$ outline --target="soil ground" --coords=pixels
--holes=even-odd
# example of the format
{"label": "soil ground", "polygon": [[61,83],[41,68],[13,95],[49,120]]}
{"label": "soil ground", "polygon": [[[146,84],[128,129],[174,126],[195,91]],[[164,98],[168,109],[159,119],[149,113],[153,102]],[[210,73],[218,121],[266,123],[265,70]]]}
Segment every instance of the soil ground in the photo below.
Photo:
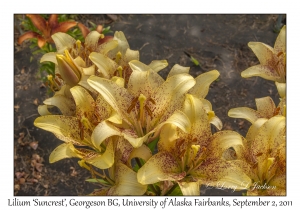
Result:
{"label": "soil ground", "polygon": [[[210,70],[217,69],[220,73],[219,79],[212,84],[207,99],[211,101],[215,113],[223,121],[223,129],[228,129],[236,131],[245,136],[250,125],[246,120],[228,118],[227,113],[231,108],[243,106],[255,108],[255,98],[271,96],[276,104],[280,101],[274,82],[255,77],[243,80],[240,75],[243,70],[258,63],[258,60],[247,44],[251,41],[258,41],[273,46],[278,34],[273,31],[278,15],[245,15],[198,14],[190,15],[124,15],[120,14],[114,16],[101,14],[89,15],[77,15],[77,20],[86,25],[89,21],[111,27],[111,31],[123,31],[129,43],[131,49],[140,51],[140,60],[148,65],[152,60],[159,60],[166,59],[170,65],[159,73],[165,77],[174,64],[191,67],[190,74],[195,76]],[[37,128],[33,125],[33,121],[38,117],[37,108],[48,97],[47,90],[38,78],[38,56],[30,62],[31,51],[28,44],[19,45],[15,42],[14,49],[14,183],[14,195],[35,195],[39,196],[48,195],[85,195],[93,191],[96,187],[84,181],[91,175],[77,165],[77,159],[65,159],[50,165],[48,159],[51,151],[61,143],[53,134]],[[201,187],[201,195],[239,195],[242,193],[223,190],[209,189]],[[184,53],[188,53],[198,60],[201,65],[196,67]],[[18,28],[19,22],[15,21],[15,41],[21,32]]]}

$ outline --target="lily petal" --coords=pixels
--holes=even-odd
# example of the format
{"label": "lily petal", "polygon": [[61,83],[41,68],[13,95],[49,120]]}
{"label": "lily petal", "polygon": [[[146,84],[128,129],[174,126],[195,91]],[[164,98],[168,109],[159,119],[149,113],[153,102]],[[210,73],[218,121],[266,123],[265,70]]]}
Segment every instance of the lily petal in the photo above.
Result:
{"label": "lily petal", "polygon": [[74,38],[67,34],[65,33],[59,32],[52,35],[52,39],[53,39],[56,46],[57,52],[57,53],[62,54],[67,49],[72,49],[76,41]]}
{"label": "lily petal", "polygon": [[247,107],[240,107],[236,108],[233,108],[229,110],[228,115],[229,117],[236,118],[242,118],[247,120],[253,124],[259,117],[261,117],[258,111],[252,109]]}
{"label": "lily petal", "polygon": [[56,57],[56,55],[59,53],[55,52],[50,52],[45,54],[41,57],[40,62],[40,63],[48,61],[56,64],[57,65],[58,65]]}
{"label": "lily petal", "polygon": [[200,194],[200,187],[198,182],[178,182],[179,185],[183,195],[186,196],[199,196]]}
{"label": "lily petal", "polygon": [[177,74],[183,74],[181,73],[185,74],[189,74],[190,67],[184,67],[180,65],[176,64],[175,64],[170,71],[167,77],[167,78],[173,76]]}
{"label": "lily petal", "polygon": [[201,74],[197,77],[195,79],[196,83],[195,86],[190,89],[188,93],[189,93],[201,98],[205,98],[208,93],[209,89],[209,87],[213,81],[214,81],[219,77],[220,73],[216,70],[211,70],[211,71]]}
{"label": "lily petal", "polygon": [[183,95],[191,88],[195,85],[195,81],[193,77],[187,74],[178,74],[168,78],[167,79],[154,93],[153,98],[157,105],[156,108],[153,113],[154,118],[156,118],[163,115],[169,114],[169,111],[174,111],[173,108],[177,105],[178,107],[178,100],[177,102],[178,97]]}
{"label": "lily petal", "polygon": [[[148,65],[153,71],[158,72],[168,66],[168,64],[167,60],[154,60]],[[137,60],[136,58],[135,60]]]}
{"label": "lily petal", "polygon": [[138,182],[136,172],[133,171],[121,162],[118,162],[116,166],[116,172],[115,179],[116,181],[114,186],[109,189],[108,195],[116,195],[114,196],[123,195],[142,195],[146,192],[147,188],[147,185],[143,185]]}
{"label": "lily petal", "polygon": [[274,49],[268,45],[265,44],[261,42],[249,42],[248,45],[252,50],[259,60],[260,64],[262,65],[266,65],[268,64],[270,60],[269,59],[273,57],[274,51]]}
{"label": "lily petal", "polygon": [[89,85],[99,92],[103,97],[110,105],[112,107],[116,110],[119,115],[125,118],[128,115],[127,110],[131,103],[133,99],[133,97],[126,89],[119,86],[112,81],[92,75],[88,80]]}
{"label": "lily petal", "polygon": [[279,94],[281,98],[284,98],[286,95],[286,83],[283,83],[275,82],[275,84],[277,88]]}
{"label": "lily petal", "polygon": [[276,73],[277,72],[269,67],[270,66],[264,65],[256,65],[244,70],[241,74],[241,75],[243,78],[247,78],[255,76],[258,76],[268,80],[272,80],[275,81],[280,80],[280,76]]}
{"label": "lily petal", "polygon": [[171,155],[167,153],[160,152],[150,158],[138,171],[137,176],[138,182],[142,184],[150,184],[165,180],[174,181],[182,179],[185,175],[185,172],[181,172],[180,166],[178,165],[176,161]]}
{"label": "lily petal", "polygon": [[70,158],[74,157],[81,158],[83,157],[81,156],[75,152],[75,148],[72,143],[64,143],[55,148],[51,153],[49,158],[49,162],[52,163],[53,163],[66,158]]}
{"label": "lily petal", "polygon": [[280,31],[279,35],[278,35],[274,45],[274,51],[279,52],[286,52],[286,25],[284,25]]}

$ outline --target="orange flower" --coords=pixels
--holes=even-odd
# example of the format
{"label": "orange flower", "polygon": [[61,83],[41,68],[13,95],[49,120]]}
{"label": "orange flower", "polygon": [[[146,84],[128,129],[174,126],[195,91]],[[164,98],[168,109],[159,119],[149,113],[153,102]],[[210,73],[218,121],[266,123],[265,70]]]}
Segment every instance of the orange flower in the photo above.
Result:
{"label": "orange flower", "polygon": [[55,14],[50,15],[48,20],[45,20],[41,15],[33,14],[27,14],[26,16],[31,20],[33,24],[40,32],[40,33],[29,31],[20,36],[18,40],[18,44],[22,44],[25,40],[33,38],[37,38],[38,40],[38,45],[41,49],[46,43],[53,43],[53,41],[51,37],[52,35],[58,32],[66,32],[71,28],[77,25],[77,22],[73,21],[67,21],[59,23],[58,20],[58,16],[59,15]]}

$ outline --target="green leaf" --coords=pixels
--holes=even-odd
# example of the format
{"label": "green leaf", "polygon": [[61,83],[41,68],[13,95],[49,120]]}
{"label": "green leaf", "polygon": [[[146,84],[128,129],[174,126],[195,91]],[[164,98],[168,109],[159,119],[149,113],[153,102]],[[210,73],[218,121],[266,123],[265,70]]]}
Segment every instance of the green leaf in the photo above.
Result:
{"label": "green leaf", "polygon": [[86,179],[88,180],[84,180],[91,183],[98,183],[108,185],[109,185],[111,184],[106,181],[102,179]]}
{"label": "green leaf", "polygon": [[147,145],[153,154],[155,152],[156,146],[159,139],[160,138],[156,138],[155,140],[151,142]]}
{"label": "green leaf", "polygon": [[179,186],[178,184],[177,187],[168,195],[171,196],[182,196],[183,195]]}

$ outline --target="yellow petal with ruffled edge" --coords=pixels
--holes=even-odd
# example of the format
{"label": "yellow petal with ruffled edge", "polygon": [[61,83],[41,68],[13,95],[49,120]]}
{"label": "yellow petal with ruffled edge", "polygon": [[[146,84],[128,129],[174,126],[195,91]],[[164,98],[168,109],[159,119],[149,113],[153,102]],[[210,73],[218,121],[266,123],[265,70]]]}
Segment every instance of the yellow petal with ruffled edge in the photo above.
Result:
{"label": "yellow petal with ruffled edge", "polygon": [[115,185],[108,190],[108,195],[112,195],[117,196],[121,195],[125,196],[127,195],[131,195],[135,196],[142,195],[146,192],[147,188],[147,185],[143,185],[138,182],[137,179],[137,174],[131,169],[119,161],[116,165],[115,181]]}

